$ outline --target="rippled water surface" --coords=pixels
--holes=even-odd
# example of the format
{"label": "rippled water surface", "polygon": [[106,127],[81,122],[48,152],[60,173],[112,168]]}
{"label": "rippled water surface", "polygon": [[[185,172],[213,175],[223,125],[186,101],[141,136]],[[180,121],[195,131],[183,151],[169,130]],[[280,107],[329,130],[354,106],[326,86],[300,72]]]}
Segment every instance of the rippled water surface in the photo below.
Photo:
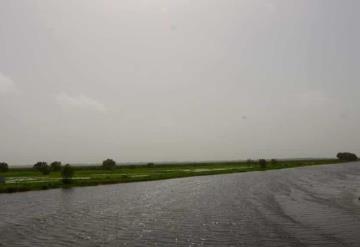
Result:
{"label": "rippled water surface", "polygon": [[45,191],[10,194],[0,194],[0,246],[360,246],[360,162],[345,164],[321,166],[271,171],[186,178],[167,180],[70,189],[66,190],[61,189]]}

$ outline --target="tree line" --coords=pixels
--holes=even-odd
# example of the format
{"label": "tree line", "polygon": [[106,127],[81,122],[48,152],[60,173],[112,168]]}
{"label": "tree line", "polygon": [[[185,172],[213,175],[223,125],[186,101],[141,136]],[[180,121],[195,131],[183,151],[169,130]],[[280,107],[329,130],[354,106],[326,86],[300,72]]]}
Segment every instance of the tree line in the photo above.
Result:
{"label": "tree line", "polygon": [[[49,164],[44,161],[40,161],[33,165],[33,169],[34,169],[40,172],[44,175],[48,175],[52,172],[61,172],[64,183],[69,183],[74,174],[74,168],[69,164],[64,165],[59,161],[55,161]],[[264,159],[260,159],[256,161],[250,159],[246,161],[249,164],[258,164],[261,168],[265,169],[269,163],[274,165],[279,162],[275,159],[268,160]],[[353,153],[347,152],[339,152],[336,157],[341,161],[357,161],[358,159],[357,155]],[[113,159],[107,159],[102,162],[101,167],[106,170],[111,170],[116,168],[117,164]],[[0,172],[4,173],[9,171],[9,165],[5,162],[0,162]],[[150,167],[154,167],[155,163],[148,163],[147,166]]]}
{"label": "tree line", "polygon": [[[61,165],[63,164],[59,161],[55,161],[49,164],[47,162],[43,161],[39,161],[33,165],[33,169],[43,174],[44,175],[48,175],[52,172],[60,172],[62,178],[62,182],[65,184],[70,184],[74,175],[75,172],[73,167],[69,164]],[[107,159],[102,162],[102,168],[107,170],[111,170],[115,168],[116,168],[116,162],[111,159]],[[9,167],[7,163],[5,162],[0,162],[0,173],[4,173],[9,171]]]}

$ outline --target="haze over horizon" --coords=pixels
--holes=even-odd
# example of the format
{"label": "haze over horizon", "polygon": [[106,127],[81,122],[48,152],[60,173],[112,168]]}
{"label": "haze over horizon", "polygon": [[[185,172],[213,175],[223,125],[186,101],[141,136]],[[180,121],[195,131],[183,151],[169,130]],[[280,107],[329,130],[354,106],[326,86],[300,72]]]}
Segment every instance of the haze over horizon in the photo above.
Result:
{"label": "haze over horizon", "polygon": [[176,0],[72,1],[0,0],[0,160],[13,164],[31,164],[40,160],[80,163],[97,162],[109,157],[119,162],[230,160],[253,158],[334,157],[339,150],[360,153],[360,96],[360,27],[360,1],[352,0],[287,1],[283,0]]}

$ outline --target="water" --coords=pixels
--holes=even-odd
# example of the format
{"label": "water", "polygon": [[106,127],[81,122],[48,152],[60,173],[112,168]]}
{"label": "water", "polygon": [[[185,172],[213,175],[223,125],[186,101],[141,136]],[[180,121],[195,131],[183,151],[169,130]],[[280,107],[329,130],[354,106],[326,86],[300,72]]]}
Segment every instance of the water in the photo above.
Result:
{"label": "water", "polygon": [[346,164],[311,167],[272,171],[185,178],[169,180],[79,188],[65,190],[61,189],[45,191],[0,195],[0,246],[277,246],[360,246],[360,162]]}

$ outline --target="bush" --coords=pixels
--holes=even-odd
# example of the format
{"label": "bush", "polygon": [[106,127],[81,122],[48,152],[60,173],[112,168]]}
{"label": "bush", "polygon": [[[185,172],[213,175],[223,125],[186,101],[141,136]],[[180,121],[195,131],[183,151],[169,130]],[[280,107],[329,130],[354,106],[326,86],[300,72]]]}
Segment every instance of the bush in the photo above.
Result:
{"label": "bush", "polygon": [[277,164],[279,162],[275,159],[271,159],[271,164]]}
{"label": "bush", "polygon": [[72,178],[74,174],[74,169],[68,164],[66,164],[62,169],[61,171],[62,181],[64,184],[68,184],[72,182]]}
{"label": "bush", "polygon": [[149,163],[148,162],[147,167],[154,167],[156,165],[153,163]]}
{"label": "bush", "polygon": [[55,161],[51,163],[50,166],[51,170],[54,171],[61,171],[61,165],[62,165],[60,161]]}
{"label": "bush", "polygon": [[260,167],[263,169],[265,169],[267,165],[267,161],[264,159],[260,159],[259,162]]}
{"label": "bush", "polygon": [[354,161],[358,160],[358,156],[357,158],[356,154],[351,153],[347,152],[342,152],[344,153],[339,153],[337,154],[337,158],[342,161]]}
{"label": "bush", "polygon": [[0,162],[0,172],[7,172],[9,170],[8,165],[8,164],[4,162]]}
{"label": "bush", "polygon": [[102,166],[104,169],[111,170],[115,168],[116,166],[116,162],[114,160],[110,159],[105,159],[107,160],[103,161]]}
{"label": "bush", "polygon": [[254,164],[255,163],[254,160],[250,159],[249,159],[245,162],[248,164]]}
{"label": "bush", "polygon": [[45,162],[37,162],[33,167],[34,169],[39,171],[40,172],[45,175],[48,175],[50,172],[50,166]]}

